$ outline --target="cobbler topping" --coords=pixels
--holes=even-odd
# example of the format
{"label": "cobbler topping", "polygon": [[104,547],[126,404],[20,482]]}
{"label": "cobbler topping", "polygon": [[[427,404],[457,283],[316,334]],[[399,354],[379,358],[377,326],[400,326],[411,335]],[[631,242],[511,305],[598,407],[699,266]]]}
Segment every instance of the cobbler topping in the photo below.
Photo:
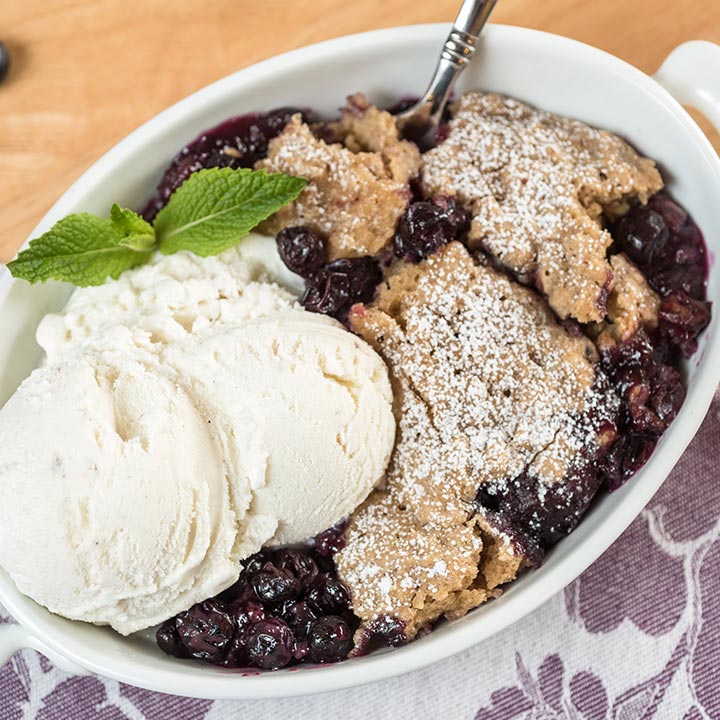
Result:
{"label": "cobbler topping", "polygon": [[[355,152],[339,144],[329,144],[315,137],[298,115],[292,118],[281,135],[270,141],[267,158],[257,163],[256,167],[308,178],[309,183],[297,200],[284,208],[263,224],[262,229],[273,234],[289,225],[303,225],[319,233],[326,240],[328,260],[377,254],[391,242],[398,221],[405,210],[411,197],[406,172],[401,172],[395,167],[401,163],[397,158],[386,160],[381,152]],[[351,135],[353,147],[358,146],[355,135]]]}
{"label": "cobbler topping", "polygon": [[[582,470],[596,450],[597,431],[589,418],[592,410],[600,410],[605,401],[594,389],[596,353],[587,337],[571,337],[534,292],[515,283],[492,268],[476,264],[462,245],[453,241],[438,254],[417,265],[400,263],[390,270],[374,303],[351,310],[349,325],[376,348],[390,366],[399,436],[387,475],[387,489],[375,493],[351,519],[346,535],[348,545],[336,556],[339,572],[352,591],[355,612],[366,622],[381,615],[394,615],[406,623],[410,637],[423,624],[442,615],[460,615],[493,593],[495,586],[512,578],[523,561],[524,544],[494,523],[493,513],[479,513],[488,531],[485,547],[475,511],[478,487],[506,485],[526,475],[534,478],[536,501],[552,493],[571,498],[575,487],[563,485],[567,475]],[[485,560],[490,566],[491,579],[482,573]]]}
{"label": "cobbler topping", "polygon": [[401,139],[395,119],[389,112],[384,111],[369,103],[363,94],[358,93],[348,97],[346,106],[341,109],[340,122],[327,124],[326,130],[335,142],[341,142],[352,152],[367,152],[380,153],[390,177],[402,183],[408,183],[419,174],[421,162],[420,152],[414,143]]}
{"label": "cobbler topping", "polygon": [[608,296],[607,307],[607,320],[603,325],[597,341],[599,347],[619,342],[628,342],[637,332],[642,325],[653,328],[657,326],[660,306],[660,298],[652,289],[638,268],[623,254],[611,256],[610,261],[614,277],[613,288]]}
{"label": "cobbler topping", "polygon": [[176,157],[147,209],[151,216],[190,172],[217,165],[264,167],[306,177],[311,181],[298,200],[271,218],[261,229],[277,233],[278,252],[288,268],[305,278],[304,308],[341,319],[379,351],[391,372],[398,437],[385,482],[344,522],[318,535],[312,548],[267,550],[249,558],[237,584],[164,623],[156,634],[159,647],[168,654],[199,659],[229,668],[252,666],[268,670],[300,662],[325,663],[368,652],[378,645],[398,646],[427,631],[439,617],[457,618],[494,596],[524,568],[538,566],[547,550],[576,527],[599,488],[616,489],[642,466],[681,407],[686,392],[677,363],[697,350],[698,337],[711,318],[706,298],[707,258],[702,235],[690,216],[665,193],[656,166],[614,135],[498,95],[467,92],[453,105],[451,122],[438,129],[437,146],[421,156],[415,144],[401,139],[393,117],[354,94],[335,122],[319,123],[286,109],[235,118],[205,133]]}
{"label": "cobbler topping", "polygon": [[602,213],[613,218],[627,211],[630,201],[644,202],[662,187],[662,180],[652,161],[639,156],[627,143],[611,133],[591,128],[580,122],[535,109],[516,100],[493,94],[466,93],[455,103],[449,134],[444,142],[423,156],[422,181],[427,194],[454,195],[472,209],[473,217],[469,237],[470,247],[482,247],[527,283],[533,283],[545,293],[552,308],[561,318],[572,317],[581,322],[597,322],[605,318],[607,296],[614,278],[605,254],[613,239],[600,223]]}

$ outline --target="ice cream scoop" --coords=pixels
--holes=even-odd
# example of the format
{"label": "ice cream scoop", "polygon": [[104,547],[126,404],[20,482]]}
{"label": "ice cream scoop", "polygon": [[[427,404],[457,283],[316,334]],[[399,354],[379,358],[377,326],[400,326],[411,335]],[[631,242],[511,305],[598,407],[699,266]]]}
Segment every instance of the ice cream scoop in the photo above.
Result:
{"label": "ice cream scoop", "polygon": [[303,311],[290,293],[255,272],[252,262],[235,252],[203,261],[181,253],[124,274],[118,281],[78,291],[63,314],[46,318],[37,334],[48,352],[48,361],[24,382],[0,413],[0,562],[23,592],[53,611],[69,618],[110,625],[124,634],[154,625],[225,589],[237,579],[244,559],[266,545],[302,543],[350,514],[382,479],[395,440],[392,395],[386,367],[370,346],[332,319]]}
{"label": "ice cream scoop", "polygon": [[[0,412],[0,561],[20,590],[53,611],[70,618],[111,625],[124,634],[152,625],[227,587],[238,576],[238,517],[233,509],[220,446],[186,393],[160,369],[156,357],[116,338],[113,350],[87,350],[33,372]],[[234,489],[236,503],[241,490],[237,482]]]}
{"label": "ice cream scoop", "polygon": [[150,263],[122,274],[117,280],[93,287],[79,288],[72,295],[62,312],[49,314],[42,319],[36,333],[38,342],[45,352],[50,363],[63,354],[96,338],[118,325],[144,331],[152,342],[161,344],[182,342],[189,334],[199,335],[207,332],[217,323],[236,323],[299,308],[296,295],[302,291],[303,280],[286,269],[278,257],[273,238],[251,234],[239,245],[217,256],[201,258],[185,251],[167,256],[157,255]]}
{"label": "ice cream scoop", "polygon": [[263,539],[266,544],[290,544],[304,541],[352,513],[382,478],[393,447],[395,424],[391,409],[392,394],[385,366],[370,346],[325,316],[302,312],[282,315],[226,328],[196,342],[169,348],[165,356],[167,364],[173,366],[214,419],[235,480],[252,488],[253,496],[249,516],[267,518],[265,525],[274,524],[273,536]]}

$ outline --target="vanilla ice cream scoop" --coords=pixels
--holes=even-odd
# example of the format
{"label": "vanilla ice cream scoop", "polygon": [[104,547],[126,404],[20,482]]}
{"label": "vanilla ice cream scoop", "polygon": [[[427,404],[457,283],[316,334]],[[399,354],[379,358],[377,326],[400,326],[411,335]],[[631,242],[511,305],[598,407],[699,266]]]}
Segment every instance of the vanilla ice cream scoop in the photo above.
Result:
{"label": "vanilla ice cream scoop", "polygon": [[201,258],[186,251],[166,256],[158,254],[147,264],[123,273],[117,280],[93,287],[78,288],[72,295],[62,313],[50,313],[41,320],[36,333],[39,345],[45,350],[49,362],[53,362],[67,352],[95,340],[118,325],[144,331],[153,342],[161,344],[182,343],[189,335],[204,334],[216,324],[237,323],[290,310],[297,306],[297,293],[302,292],[303,280],[283,266],[276,251],[274,238],[251,234],[238,245],[217,256]]}
{"label": "vanilla ice cream scoop", "polygon": [[69,618],[110,625],[125,634],[154,625],[227,588],[239,577],[242,561],[265,545],[302,543],[349,515],[382,479],[394,444],[395,426],[388,372],[381,358],[364,342],[333,319],[303,311],[290,292],[266,278],[258,263],[270,246],[258,241],[252,255],[235,250],[202,261],[187,253],[160,258],[103,286],[77,290],[63,313],[47,317],[37,334],[48,355],[47,364],[33,373],[0,412],[0,561],[22,592],[51,610]]}
{"label": "vanilla ice cream scoop", "polygon": [[264,527],[274,526],[272,536],[264,539],[265,544],[290,544],[304,541],[345,518],[360,504],[383,477],[394,444],[395,423],[391,409],[392,394],[386,368],[378,356],[366,343],[326,316],[302,312],[282,315],[223,329],[192,344],[168,348],[165,359],[191,387],[198,403],[204,403],[219,432],[236,481],[253,489],[250,517],[265,519]]}
{"label": "vanilla ice cream scoop", "polygon": [[[70,618],[111,625],[124,634],[153,625],[226,587],[236,579],[239,571],[238,518],[233,508],[221,451],[211,430],[184,390],[161,372],[156,358],[116,339],[113,351],[88,350],[67,356],[60,363],[35,370],[0,412],[0,562],[21,591],[54,612]],[[240,483],[235,483],[234,495],[240,494]]]}

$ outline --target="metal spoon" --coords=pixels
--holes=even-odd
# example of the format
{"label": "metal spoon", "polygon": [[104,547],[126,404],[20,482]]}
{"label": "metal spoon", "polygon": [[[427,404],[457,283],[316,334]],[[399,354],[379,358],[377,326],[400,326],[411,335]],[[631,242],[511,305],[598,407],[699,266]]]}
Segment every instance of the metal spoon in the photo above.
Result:
{"label": "metal spoon", "polygon": [[423,126],[423,132],[429,132],[437,128],[455,82],[471,59],[477,47],[478,38],[494,7],[497,0],[464,0],[450,33],[446,40],[433,76],[427,90],[421,100],[410,108],[396,115],[396,119],[401,127],[411,124]]}

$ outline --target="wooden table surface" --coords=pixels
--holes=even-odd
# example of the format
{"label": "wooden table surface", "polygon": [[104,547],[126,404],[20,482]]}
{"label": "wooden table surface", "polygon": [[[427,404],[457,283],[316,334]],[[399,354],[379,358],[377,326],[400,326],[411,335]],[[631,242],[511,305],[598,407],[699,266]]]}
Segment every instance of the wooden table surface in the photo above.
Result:
{"label": "wooden table surface", "polygon": [[[451,21],[459,5],[457,0],[213,0],[0,0],[0,39],[8,45],[13,65],[0,90],[0,261],[8,261],[43,214],[61,194],[99,156],[134,128],[172,103],[221,76],[277,53],[335,36],[400,24]],[[683,41],[700,38],[720,42],[720,0],[603,0],[500,0],[493,16],[493,21],[531,27],[569,36],[611,52],[648,72],[654,71],[672,48]],[[720,139],[701,123],[719,149]]]}

